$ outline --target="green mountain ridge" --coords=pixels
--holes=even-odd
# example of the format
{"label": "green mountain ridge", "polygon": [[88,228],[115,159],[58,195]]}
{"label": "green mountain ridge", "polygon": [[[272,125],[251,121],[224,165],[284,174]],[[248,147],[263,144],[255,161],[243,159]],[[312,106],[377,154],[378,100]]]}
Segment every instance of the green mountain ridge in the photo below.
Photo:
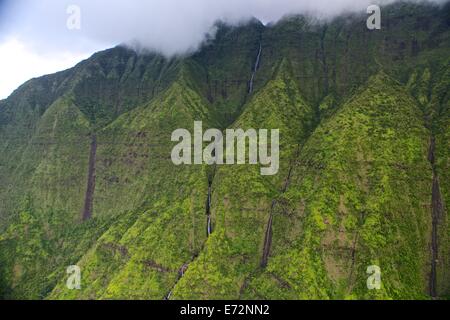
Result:
{"label": "green mountain ridge", "polygon": [[[216,38],[207,42],[197,53],[184,57],[166,58],[153,53],[139,54],[121,46],[96,54],[71,69],[28,81],[0,105],[0,297],[10,299],[411,299],[449,298],[450,294],[450,225],[448,221],[450,142],[450,6],[400,3],[383,8],[382,30],[367,31],[364,15],[350,15],[319,23],[302,16],[290,17],[268,27],[255,20],[236,28],[219,23]],[[203,121],[203,128],[280,129],[280,170],[276,176],[261,176],[259,165],[175,166],[171,160],[171,133],[180,127],[193,131],[194,121]],[[81,290],[68,290],[66,268],[77,264],[82,270]],[[380,266],[383,284],[380,290],[367,290],[368,266]]]}

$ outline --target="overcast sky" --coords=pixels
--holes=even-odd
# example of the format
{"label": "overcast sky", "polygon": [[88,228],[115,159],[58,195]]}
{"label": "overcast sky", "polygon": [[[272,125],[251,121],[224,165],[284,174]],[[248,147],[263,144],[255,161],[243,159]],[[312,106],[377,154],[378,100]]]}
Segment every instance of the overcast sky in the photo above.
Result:
{"label": "overcast sky", "polygon": [[[369,5],[381,1],[373,0],[148,0],[0,0],[0,99],[5,98],[16,88],[28,79],[68,68],[97,51],[122,43],[136,41],[149,49],[156,50],[168,55],[194,50],[201,44],[205,34],[213,31],[212,26],[219,19],[231,23],[236,23],[254,16],[265,23],[275,21],[287,14],[308,13],[328,17],[350,10],[355,11],[365,10]],[[68,10],[74,5],[80,9],[80,30],[72,18],[76,17],[77,12]],[[429,0],[436,2],[444,2],[447,0]],[[67,26],[68,18],[70,23],[71,29]]]}

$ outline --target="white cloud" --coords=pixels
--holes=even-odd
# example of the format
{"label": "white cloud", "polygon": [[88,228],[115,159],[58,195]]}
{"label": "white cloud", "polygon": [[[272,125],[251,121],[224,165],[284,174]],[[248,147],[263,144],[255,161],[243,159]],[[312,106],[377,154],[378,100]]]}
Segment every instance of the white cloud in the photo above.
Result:
{"label": "white cloud", "polygon": [[[286,14],[307,13],[328,17],[347,11],[364,11],[372,3],[390,3],[397,0],[251,0],[91,0],[8,0],[10,4],[5,11],[8,15],[8,20],[5,24],[6,34],[12,31],[28,44],[32,44],[38,50],[69,49],[88,47],[91,43],[112,45],[136,40],[148,48],[158,50],[169,55],[181,53],[198,46],[218,19],[235,23],[251,17],[255,17],[265,22],[276,21]],[[68,14],[66,9],[73,4],[81,9],[81,30],[68,30],[67,25]],[[433,2],[444,2],[449,0],[427,0]]]}
{"label": "white cloud", "polygon": [[87,58],[89,54],[66,52],[59,52],[52,54],[40,55],[28,49],[27,45],[14,38],[9,38],[0,44],[0,99],[6,98],[9,94],[21,84],[34,77],[63,70],[74,65],[81,60]]}
{"label": "white cloud", "polygon": [[[67,68],[82,58],[99,50],[126,42],[137,42],[149,49],[171,55],[196,49],[217,20],[236,23],[254,16],[264,22],[276,21],[286,14],[307,13],[328,17],[347,11],[362,11],[375,2],[389,3],[397,0],[207,0],[41,0],[37,1],[23,0],[6,0],[6,4],[0,0],[0,87],[0,97],[4,97],[24,81],[32,77]],[[68,30],[67,25],[68,14],[66,9],[71,5],[77,5],[81,10],[81,30]],[[449,0],[427,0],[433,2],[445,2]]]}

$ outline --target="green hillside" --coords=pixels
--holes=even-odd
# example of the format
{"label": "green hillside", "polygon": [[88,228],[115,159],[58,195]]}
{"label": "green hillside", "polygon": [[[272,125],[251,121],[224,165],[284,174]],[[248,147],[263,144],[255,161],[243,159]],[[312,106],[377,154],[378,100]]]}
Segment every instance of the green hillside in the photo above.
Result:
{"label": "green hillside", "polygon": [[[11,299],[443,299],[450,298],[450,222],[447,211],[450,198],[450,6],[399,3],[383,8],[382,30],[367,30],[365,14],[352,14],[321,22],[306,16],[287,17],[275,24],[265,26],[256,19],[235,28],[219,22],[216,37],[190,56],[167,58],[154,53],[138,53],[120,46],[96,54],[71,69],[28,81],[0,104],[0,298]],[[260,175],[261,165],[173,165],[171,132],[182,127],[193,133],[195,121],[202,121],[204,129],[280,129],[280,169],[275,176]],[[68,290],[66,267],[77,264],[82,271],[81,290]],[[380,290],[367,290],[368,266],[380,266],[382,283]]]}

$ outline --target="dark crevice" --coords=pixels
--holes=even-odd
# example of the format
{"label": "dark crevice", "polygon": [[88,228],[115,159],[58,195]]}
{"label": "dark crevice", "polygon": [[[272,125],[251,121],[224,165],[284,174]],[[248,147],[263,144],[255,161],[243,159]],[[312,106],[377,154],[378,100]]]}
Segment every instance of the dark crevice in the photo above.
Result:
{"label": "dark crevice", "polygon": [[247,83],[247,88],[246,93],[243,97],[243,99],[237,108],[234,114],[229,121],[225,124],[225,128],[233,124],[238,117],[242,114],[244,108],[249,100],[249,99],[254,92],[254,87],[256,75],[257,71],[260,69],[262,53],[262,41],[263,31],[259,35],[259,45],[257,53],[254,64],[251,66],[252,70],[251,74],[250,79],[246,81]]}
{"label": "dark crevice", "polygon": [[87,187],[85,197],[83,215],[82,217],[83,221],[89,220],[93,214],[93,203],[94,197],[95,185],[96,173],[95,175],[96,167],[96,161],[97,143],[97,139],[95,134],[91,134],[91,140],[88,170]]}
{"label": "dark crevice", "polygon": [[325,26],[322,33],[320,41],[320,60],[322,65],[324,77],[324,84],[323,82],[324,88],[324,96],[327,96],[329,91],[328,66],[327,62],[325,46],[325,40],[328,28],[328,26]]}
{"label": "dark crevice", "polygon": [[167,295],[165,296],[163,300],[170,300],[171,297],[173,293],[173,291],[176,286],[183,276],[187,269],[189,265],[187,264],[183,264],[183,265],[178,272],[178,275],[176,281],[174,285]]}
{"label": "dark crevice", "polygon": [[217,167],[215,164],[211,172],[209,173],[207,178],[208,180],[208,186],[206,202],[206,206],[205,210],[206,216],[206,232],[207,238],[211,235],[213,231],[212,220],[211,216],[212,214],[211,210],[212,200],[212,187]]}
{"label": "dark crevice", "polygon": [[[264,269],[267,267],[268,261],[270,255],[272,243],[272,238],[273,234],[272,229],[273,221],[276,207],[278,204],[278,200],[274,199],[271,206],[269,218],[266,228],[264,244],[262,258],[261,257],[260,267]],[[317,119],[314,125],[309,128],[309,133],[304,138],[302,143],[297,144],[296,150],[294,156],[291,160],[288,173],[283,185],[281,189],[281,194],[286,193],[289,187],[293,173],[299,157],[308,138],[312,134],[319,123],[319,120]]]}
{"label": "dark crevice", "polygon": [[441,194],[440,189],[439,179],[436,166],[435,143],[435,139],[433,135],[430,140],[429,154],[428,159],[431,163],[433,172],[432,193],[432,198],[431,202],[432,208],[432,223],[431,246],[431,267],[429,279],[429,293],[432,298],[438,298],[437,285],[437,267],[439,256],[439,248],[438,231],[440,220],[443,215],[443,203]]}
{"label": "dark crevice", "polygon": [[[205,210],[206,216],[206,231],[207,239],[212,234],[213,230],[211,214],[212,186],[215,174],[216,168],[215,165],[212,174],[208,175],[208,188],[207,193]],[[260,41],[259,48],[255,63],[252,72],[251,78],[249,82],[249,87],[248,94],[253,93],[254,85],[254,81],[256,73],[259,68],[262,51],[262,45]],[[164,300],[169,300],[171,297],[174,289],[184,275],[185,272],[191,263],[195,260],[197,256],[194,256],[191,262],[183,265],[179,272],[178,277],[175,283],[172,288],[169,292],[164,298]],[[270,246],[267,247],[270,248]]]}
{"label": "dark crevice", "polygon": [[160,265],[153,261],[149,260],[143,262],[145,266],[149,268],[157,271],[163,273],[167,273],[171,272],[171,270],[167,268],[163,267],[165,266]]}
{"label": "dark crevice", "polygon": [[[273,232],[272,231],[273,220],[276,206],[277,206],[278,202],[277,200],[273,200],[272,203],[268,222],[266,228],[263,252],[260,265],[264,269],[267,265],[271,249]],[[281,191],[282,194],[286,192],[289,186],[291,179],[295,163],[295,159],[299,157],[302,146],[298,144],[296,153],[294,158],[289,168],[289,171],[282,188]]]}
{"label": "dark crevice", "polygon": [[260,264],[262,268],[265,268],[267,265],[271,247],[272,241],[272,228],[274,212],[277,202],[278,201],[274,200],[272,202],[269,218],[266,229],[265,236],[263,251],[262,259]]}
{"label": "dark crevice", "polygon": [[212,231],[211,212],[211,203],[212,185],[212,180],[208,179],[208,190],[206,203],[206,207],[207,225],[207,237],[209,237],[211,235]]}
{"label": "dark crevice", "polygon": [[[205,212],[206,211],[206,227],[207,239],[212,234],[213,230],[212,226],[211,211],[212,186],[215,174],[216,167],[214,167],[212,174],[208,176],[208,187]],[[164,298],[164,300],[170,300],[174,289],[182,278],[184,277],[185,273],[191,264],[197,259],[198,255],[199,254],[195,254],[189,263],[185,263],[178,271],[178,276],[172,288],[169,292]],[[203,251],[203,247],[200,251]],[[205,243],[202,245],[205,246]]]}
{"label": "dark crevice", "polygon": [[360,214],[359,219],[358,226],[355,233],[351,248],[350,253],[351,262],[349,275],[348,279],[349,283],[349,288],[351,288],[356,280],[356,277],[354,280],[353,278],[355,274],[355,268],[357,260],[358,247],[360,239],[360,231],[361,229],[364,225],[366,220],[367,214],[367,212],[363,211]]}
{"label": "dark crevice", "polygon": [[292,289],[292,286],[286,281],[273,272],[269,272],[270,276],[278,282],[281,287],[285,289],[290,290]]}
{"label": "dark crevice", "polygon": [[359,235],[358,231],[355,235],[352,245],[351,252],[351,261],[350,272],[348,280],[351,284],[353,276],[355,268],[356,260],[356,253]]}
{"label": "dark crevice", "polygon": [[197,259],[198,255],[199,254],[197,254],[193,256],[190,262],[186,263],[183,264],[178,271],[178,274],[175,282],[170,291],[165,296],[163,300],[170,300],[171,297],[173,293],[174,288],[176,287],[179,282],[184,276],[190,265],[191,264]]}
{"label": "dark crevice", "polygon": [[248,289],[249,285],[249,277],[246,277],[243,283],[240,288],[239,293],[239,300],[242,300],[242,297],[246,290]]}
{"label": "dark crevice", "polygon": [[181,268],[178,270],[178,274],[174,284],[168,293],[169,294],[166,294],[163,300],[170,300],[171,297],[173,293],[173,291],[180,281],[184,276],[190,265],[191,264],[193,263],[198,256],[199,255],[194,255],[190,262],[188,263],[183,264]]}

